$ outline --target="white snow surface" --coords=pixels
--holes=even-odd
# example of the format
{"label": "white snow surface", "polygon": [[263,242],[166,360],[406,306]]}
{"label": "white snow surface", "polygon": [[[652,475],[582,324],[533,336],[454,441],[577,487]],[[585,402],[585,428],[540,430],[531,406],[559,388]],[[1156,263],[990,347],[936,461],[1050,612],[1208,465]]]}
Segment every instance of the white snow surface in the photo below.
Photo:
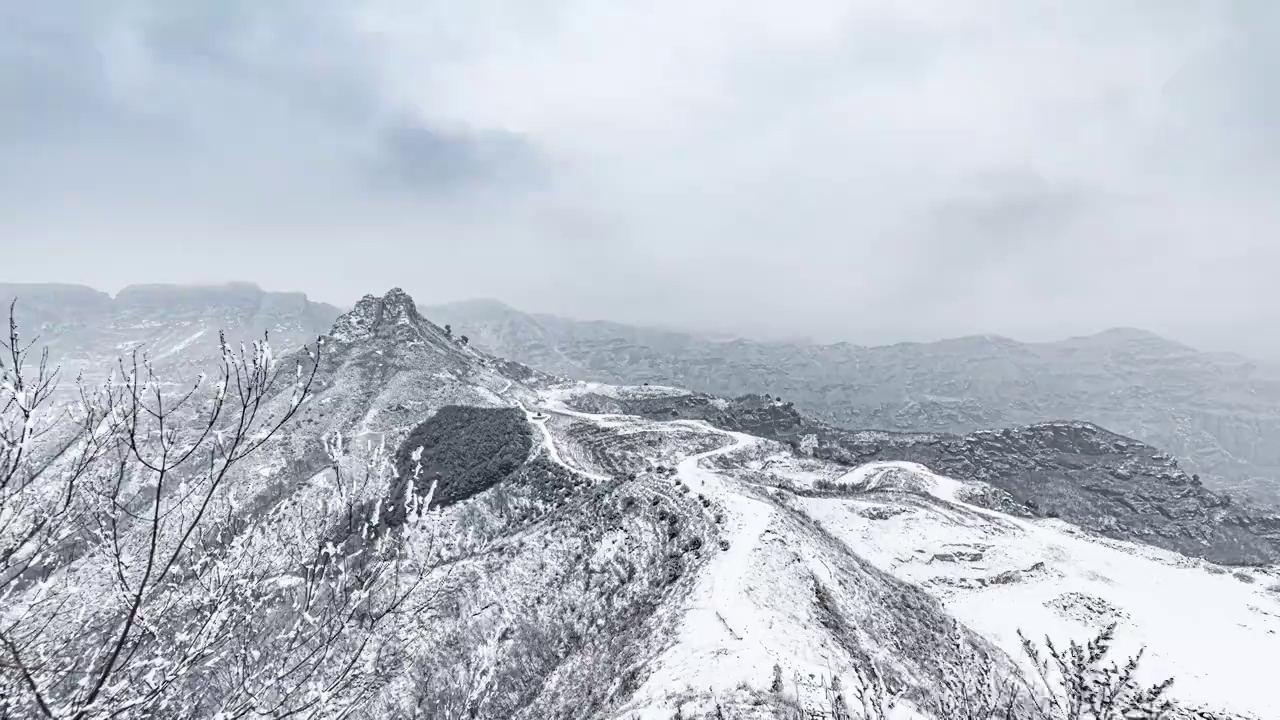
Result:
{"label": "white snow surface", "polygon": [[206,334],[207,328],[202,328],[195,333],[187,337],[162,353],[159,357],[168,357],[179,353],[189,347]]}
{"label": "white snow surface", "polygon": [[[912,463],[875,463],[852,470],[841,481],[876,490],[892,472],[915,479],[914,487],[927,493],[923,501],[904,504],[890,492],[859,498],[802,498],[796,502],[854,552],[897,577],[920,585],[944,601],[949,612],[1020,660],[1019,628],[1036,641],[1047,634],[1061,647],[1069,639],[1086,640],[1112,619],[1117,623],[1115,654],[1124,657],[1146,646],[1140,672],[1148,683],[1175,677],[1172,695],[1189,704],[1266,717],[1280,717],[1280,702],[1274,690],[1275,658],[1280,657],[1280,590],[1275,571],[1264,569],[1228,572],[1207,563],[1148,546],[1090,536],[1062,521],[1017,519],[955,500],[964,484]],[[982,581],[1008,571],[1020,571],[1016,581],[983,585]],[[891,516],[864,511],[887,507],[904,510]]]}
{"label": "white snow surface", "polygon": [[[1118,625],[1112,659],[1120,662],[1145,646],[1140,676],[1151,684],[1174,676],[1172,695],[1184,704],[1260,717],[1280,717],[1280,705],[1271,683],[1280,646],[1280,573],[1273,569],[1229,570],[1153,547],[1092,536],[1062,521],[1020,519],[963,502],[971,485],[908,462],[879,462],[843,471],[815,460],[779,455],[767,441],[689,421],[653,422],[620,415],[595,415],[568,410],[564,403],[575,392],[602,392],[598,386],[579,383],[577,387],[544,393],[544,410],[613,427],[629,424],[654,428],[694,427],[725,436],[727,445],[680,461],[677,476],[695,492],[704,494],[727,516],[721,530],[729,545],[709,559],[683,609],[678,638],[652,665],[652,673],[615,718],[667,719],[683,702],[677,693],[691,688],[721,697],[743,681],[758,687],[776,662],[800,672],[830,677],[832,667],[848,666],[848,655],[812,616],[806,577],[831,582],[824,550],[779,517],[786,505],[812,518],[855,555],[935,596],[961,621],[1023,663],[1019,629],[1038,642],[1048,635],[1060,648],[1072,639],[1086,641],[1113,619]],[[855,492],[838,496],[804,497],[773,489],[763,474],[790,486],[811,487],[818,478],[834,479]],[[714,469],[705,462],[715,456],[752,449],[727,469]],[[562,464],[545,421],[537,421],[552,457]],[[899,707],[900,718],[916,716],[909,707]]]}
{"label": "white snow surface", "polygon": [[[702,423],[675,423],[693,425],[726,435],[733,443],[687,458],[677,466],[678,476],[695,491],[716,499],[725,510],[728,547],[711,559],[689,599],[676,644],[659,659],[656,670],[633,698],[625,716],[649,720],[667,720],[676,708],[670,697],[672,690],[687,687],[710,690],[713,696],[728,696],[740,683],[759,686],[777,662],[786,665],[788,689],[793,674],[831,677],[833,668],[846,664],[845,653],[818,623],[806,620],[811,590],[787,577],[784,568],[796,560],[790,551],[801,548],[804,542],[773,521],[778,511],[772,503],[755,496],[749,486],[704,466],[702,460],[737,451],[761,441],[746,434],[716,430]],[[818,553],[801,552],[805,557],[801,569],[831,583],[831,572]],[[892,718],[904,720],[921,716],[904,703],[894,710]]]}
{"label": "white snow surface", "polygon": [[[676,467],[677,478],[693,492],[708,496],[714,505],[706,513],[723,512],[726,548],[713,554],[683,605],[677,639],[651,666],[652,673],[615,718],[668,720],[678,708],[687,711],[701,708],[683,692],[689,689],[715,697],[727,697],[742,683],[757,688],[767,686],[775,663],[785,665],[789,684],[792,674],[832,677],[832,668],[849,668],[849,655],[812,615],[812,590],[807,580],[811,574],[831,582],[830,571],[820,553],[803,551],[805,543],[787,523],[777,523],[778,505],[758,495],[761,489],[706,466],[703,461],[765,442],[750,435],[724,431],[698,421],[653,422],[629,416],[585,414],[565,408],[560,394],[548,393],[545,411],[615,429],[627,425],[662,431],[696,431],[725,437],[722,447],[685,457]],[[546,418],[519,404],[543,435],[543,447],[552,460],[574,471],[600,478],[565,461],[558,451]],[[905,702],[892,717],[896,718],[920,717]],[[797,549],[805,557],[798,563]]]}

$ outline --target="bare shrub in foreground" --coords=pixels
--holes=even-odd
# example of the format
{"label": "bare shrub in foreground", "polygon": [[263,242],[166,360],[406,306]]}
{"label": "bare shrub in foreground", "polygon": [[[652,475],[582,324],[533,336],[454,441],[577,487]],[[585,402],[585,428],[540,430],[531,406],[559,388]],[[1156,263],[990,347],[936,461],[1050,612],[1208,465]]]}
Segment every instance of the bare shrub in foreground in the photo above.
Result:
{"label": "bare shrub in foreground", "polygon": [[[1023,650],[1033,672],[1025,673],[1019,668],[998,662],[999,655],[977,649],[956,626],[952,631],[955,653],[943,667],[943,676],[925,710],[935,718],[950,720],[1225,720],[1231,716],[1210,711],[1180,707],[1168,695],[1173,679],[1146,686],[1136,678],[1142,651],[1119,663],[1108,661],[1116,628],[1114,623],[1083,644],[1073,641],[1061,649],[1046,637],[1043,647],[1021,635]],[[818,703],[800,701],[796,707],[775,709],[775,716],[792,720],[821,717],[831,720],[888,720],[899,702],[900,691],[891,691],[875,668],[859,667],[847,687],[839,677],[819,681]]]}
{"label": "bare shrub in foreground", "polygon": [[967,644],[957,638],[960,661],[948,667],[936,709],[939,716],[964,720],[1153,720],[1184,716],[1167,694],[1173,682],[1172,678],[1148,687],[1137,680],[1136,674],[1142,655],[1141,651],[1120,664],[1108,660],[1114,638],[1115,624],[1111,624],[1083,645],[1072,640],[1066,648],[1059,648],[1047,637],[1043,648],[1020,633],[1023,651],[1035,672],[1030,675],[999,670],[990,656],[977,653]]}
{"label": "bare shrub in foreground", "polygon": [[[376,512],[354,515],[349,493],[360,464],[334,450],[329,471],[281,502],[255,478],[268,474],[241,469],[306,403],[319,365],[320,344],[285,368],[265,340],[234,349],[222,338],[219,371],[184,387],[162,381],[145,354],[135,352],[101,388],[80,384],[79,401],[64,409],[52,402],[59,378],[44,352],[33,362],[34,341],[22,342],[11,309],[9,330],[0,361],[0,717],[97,718],[120,717],[327,717],[341,715],[368,695],[383,664],[394,660],[394,645],[374,629],[404,608],[424,570],[401,537],[416,531],[415,522],[388,532]],[[364,466],[364,484],[390,487],[391,460],[385,451]]]}

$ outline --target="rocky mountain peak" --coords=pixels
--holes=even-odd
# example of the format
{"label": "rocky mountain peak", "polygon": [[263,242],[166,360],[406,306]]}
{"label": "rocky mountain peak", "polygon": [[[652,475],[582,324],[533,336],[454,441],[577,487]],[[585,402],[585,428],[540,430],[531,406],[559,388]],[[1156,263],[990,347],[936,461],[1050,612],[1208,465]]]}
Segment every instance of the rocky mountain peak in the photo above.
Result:
{"label": "rocky mountain peak", "polygon": [[339,317],[335,322],[329,334],[335,339],[349,342],[373,336],[380,327],[383,316],[383,300],[374,294],[365,294],[355,305],[352,309]]}
{"label": "rocky mountain peak", "polygon": [[372,333],[381,315],[380,308],[381,301],[377,296],[370,294],[365,294],[355,305],[352,309],[342,315],[336,320],[330,333],[335,339],[348,340],[367,336]]}
{"label": "rocky mountain peak", "polygon": [[413,298],[401,288],[393,287],[380,297],[370,294],[363,296],[350,311],[340,316],[334,324],[330,334],[333,339],[350,344],[368,343],[381,350],[425,346],[447,355],[461,356],[469,354],[452,334],[424,317],[418,310]]}
{"label": "rocky mountain peak", "polygon": [[410,324],[422,320],[411,297],[400,288],[393,288],[381,297],[371,294],[364,295],[352,309],[338,318],[330,334],[336,339],[350,341],[372,337],[384,333],[400,324]]}
{"label": "rocky mountain peak", "polygon": [[366,294],[349,311],[341,315],[322,339],[324,357],[316,381],[316,393],[324,396],[309,408],[307,418],[317,427],[345,434],[399,432],[412,427],[437,410],[449,405],[491,407],[508,405],[508,401],[498,394],[532,375],[527,368],[499,361],[467,346],[459,335],[434,324],[420,313],[412,297],[397,286],[380,295]]}
{"label": "rocky mountain peak", "polygon": [[416,305],[411,296],[399,287],[394,287],[387,292],[382,299],[384,318],[393,322],[397,322],[401,319],[420,322],[426,321],[418,312]]}

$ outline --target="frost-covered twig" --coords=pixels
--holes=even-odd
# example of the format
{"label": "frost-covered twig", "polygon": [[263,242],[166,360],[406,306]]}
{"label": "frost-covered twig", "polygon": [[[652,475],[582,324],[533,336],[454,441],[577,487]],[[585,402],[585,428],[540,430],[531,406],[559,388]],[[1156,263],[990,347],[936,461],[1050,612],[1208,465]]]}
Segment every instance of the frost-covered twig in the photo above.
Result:
{"label": "frost-covered twig", "polygon": [[[319,365],[318,350],[293,368],[286,388],[279,362],[266,339],[235,352],[222,337],[220,378],[209,392],[205,375],[176,396],[167,392],[147,354],[135,351],[100,388],[80,384],[80,404],[71,412],[53,413],[48,406],[58,378],[43,352],[34,371],[27,366],[33,343],[21,343],[11,307],[9,332],[0,364],[0,651],[0,715],[92,718],[194,708],[203,686],[228,663],[228,649],[248,637],[262,637],[264,619],[277,618],[280,609],[303,610],[339,597],[369,613],[368,598],[383,591],[380,570],[349,579],[327,567],[310,586],[306,603],[284,600],[281,592],[261,590],[262,559],[234,546],[239,538],[270,535],[269,524],[246,526],[235,512],[237,489],[229,480],[235,468],[265,445],[297,412],[308,396]],[[314,700],[332,690],[313,678],[293,689]],[[354,615],[329,613],[328,638],[339,634],[335,621]]]}

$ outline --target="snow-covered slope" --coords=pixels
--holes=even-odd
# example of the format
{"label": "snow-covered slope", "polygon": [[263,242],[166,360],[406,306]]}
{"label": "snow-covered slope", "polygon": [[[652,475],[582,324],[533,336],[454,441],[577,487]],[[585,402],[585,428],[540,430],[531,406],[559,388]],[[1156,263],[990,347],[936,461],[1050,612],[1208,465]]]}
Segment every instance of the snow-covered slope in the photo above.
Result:
{"label": "snow-covered slope", "polygon": [[[1089,535],[1057,519],[1025,520],[969,504],[963,498],[987,489],[936,474],[913,462],[878,462],[850,470],[799,457],[777,444],[683,420],[663,422],[632,419],[635,426],[686,427],[721,434],[729,445],[688,457],[677,466],[675,483],[703,496],[725,517],[720,534],[725,547],[708,561],[684,602],[676,642],[654,663],[654,673],[628,706],[657,717],[670,716],[672,689],[685,684],[723,694],[766,673],[775,662],[800,675],[846,675],[856,661],[815,610],[813,588],[820,584],[848,589],[849,612],[870,620],[900,612],[867,592],[870,575],[856,569],[863,561],[932,595],[960,620],[1014,657],[1021,657],[1019,630],[1035,640],[1047,635],[1057,644],[1088,639],[1115,620],[1117,656],[1147,648],[1139,673],[1150,683],[1174,677],[1173,695],[1184,704],[1265,717],[1280,716],[1280,708],[1270,685],[1271,659],[1280,653],[1280,570],[1224,568],[1155,548]],[[549,393],[555,410],[585,421],[622,426],[622,416],[573,413],[560,404],[575,392],[599,393],[602,388],[584,383]],[[903,661],[878,638],[864,638],[862,646],[887,665]],[[652,390],[610,388],[608,395]]]}
{"label": "snow-covered slope", "polygon": [[[920,586],[942,601],[956,617],[1016,657],[1020,654],[1019,630],[1034,638],[1047,634],[1057,642],[1088,639],[1108,623],[1117,622],[1117,651],[1126,655],[1146,647],[1141,671],[1149,682],[1175,677],[1173,694],[1187,703],[1267,717],[1280,717],[1280,703],[1270,682],[1275,673],[1270,659],[1280,656],[1280,573],[1266,568],[1227,569],[1148,546],[1090,536],[1061,521],[1018,519],[963,502],[968,486],[912,463],[876,463],[860,467],[834,479],[841,490],[816,496],[793,496],[788,503],[813,518],[854,553],[902,579]],[[789,469],[792,463],[783,460],[764,474],[803,487],[812,487],[812,475]]]}
{"label": "snow-covered slope", "polygon": [[[560,404],[565,388],[547,392],[547,449],[555,461],[579,472],[594,454],[582,447],[584,435],[594,435],[596,453],[630,455],[641,446],[643,469],[622,486],[632,491],[643,488],[659,526],[670,525],[673,537],[686,538],[667,554],[680,559],[680,575],[652,616],[670,635],[649,637],[640,670],[645,679],[612,713],[612,718],[668,718],[678,711],[690,718],[712,713],[718,704],[728,717],[774,717],[775,702],[800,696],[808,708],[830,707],[815,684],[836,677],[852,683],[856,667],[872,666],[903,688],[909,699],[924,705],[932,698],[941,660],[950,655],[948,618],[928,595],[861,561],[801,514],[795,512],[766,487],[739,480],[713,463],[779,450],[775,444],[744,434],[726,432],[702,423],[685,421],[658,422],[616,415],[595,415],[568,410]],[[769,694],[775,666],[784,674],[784,692]],[[903,701],[900,711],[910,717],[912,701]],[[608,481],[604,475],[587,470],[592,479]]]}
{"label": "snow-covered slope", "polygon": [[1273,509],[1209,490],[1163,451],[1089,423],[1065,421],[979,432],[964,436],[876,431],[847,431],[819,422],[772,396],[744,396],[728,399],[697,393],[606,393],[590,391],[590,385],[569,400],[578,411],[628,413],[658,420],[681,418],[704,420],[722,428],[740,431],[787,443],[801,453],[851,467],[878,461],[922,462],[942,474],[990,489],[973,504],[1029,517],[1055,517],[1110,538],[1154,545],[1182,554],[1228,565],[1280,565],[1280,515]]}

